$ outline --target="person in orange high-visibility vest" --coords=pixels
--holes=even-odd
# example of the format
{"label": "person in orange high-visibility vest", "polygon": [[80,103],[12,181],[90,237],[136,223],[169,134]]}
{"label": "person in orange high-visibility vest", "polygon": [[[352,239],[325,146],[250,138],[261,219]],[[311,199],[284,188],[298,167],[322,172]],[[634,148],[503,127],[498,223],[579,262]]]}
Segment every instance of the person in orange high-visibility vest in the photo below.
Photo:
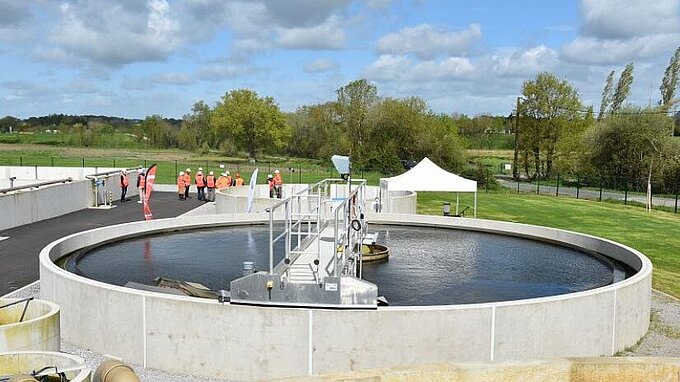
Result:
{"label": "person in orange high-visibility vest", "polygon": [[236,173],[235,178],[235,186],[242,186],[244,184],[244,180],[240,175],[239,173]]}
{"label": "person in orange high-visibility vest", "polygon": [[143,203],[145,195],[145,175],[143,171],[140,171],[140,172],[137,179],[137,188],[138,186],[140,201],[139,199],[138,203]]}
{"label": "person in orange high-visibility vest", "polygon": [[213,171],[210,171],[208,176],[206,178],[206,184],[208,192],[207,195],[206,201],[209,202],[214,202],[216,184],[216,180]]}
{"label": "person in orange high-visibility vest", "polygon": [[233,179],[231,175],[230,176],[230,171],[226,171],[226,179],[227,177],[226,186],[227,188],[231,187],[233,184]]}
{"label": "person in orange high-visibility vest", "polygon": [[185,199],[190,199],[189,192],[192,181],[191,173],[191,169],[187,168],[185,171],[184,179],[185,189]]}
{"label": "person in orange high-visibility vest", "polygon": [[177,183],[179,200],[185,200],[185,173],[183,172],[179,172],[177,179]]}
{"label": "person in orange high-visibility vest", "polygon": [[203,201],[205,200],[205,178],[201,167],[199,167],[197,173],[195,177],[195,181],[197,189],[197,199]]}
{"label": "person in orange high-visibility vest", "polygon": [[128,175],[126,171],[122,171],[120,175],[121,196],[120,202],[125,202],[126,200],[126,195],[129,183],[129,180]]}
{"label": "person in orange high-visibility vest", "polygon": [[222,173],[220,177],[218,179],[216,183],[216,188],[219,190],[225,189],[225,188],[229,187],[227,175],[227,173]]}
{"label": "person in orange high-visibility vest", "polygon": [[282,198],[282,194],[283,182],[280,172],[277,168],[274,173],[274,188],[276,195],[276,197],[280,199]]}

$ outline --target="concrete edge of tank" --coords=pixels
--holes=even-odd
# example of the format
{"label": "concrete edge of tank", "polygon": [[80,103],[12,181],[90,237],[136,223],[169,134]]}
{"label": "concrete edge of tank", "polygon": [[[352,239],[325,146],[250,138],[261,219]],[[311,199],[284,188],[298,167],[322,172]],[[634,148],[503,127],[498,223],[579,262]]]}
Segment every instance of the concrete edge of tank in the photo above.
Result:
{"label": "concrete edge of tank", "polygon": [[[60,351],[60,310],[58,305],[46,300],[34,299],[29,301],[26,310],[26,316],[23,321],[18,322],[26,303],[22,303],[3,309],[0,314],[13,317],[11,322],[0,323],[0,352],[21,351]],[[0,305],[13,302],[20,301],[21,299],[0,297]]]}
{"label": "concrete edge of tank", "polygon": [[639,271],[632,277],[605,287],[564,295],[494,303],[417,307],[386,307],[371,311],[338,311],[334,310],[269,308],[223,305],[213,301],[141,291],[110,285],[76,276],[54,265],[52,260],[77,249],[119,237],[193,228],[264,223],[269,219],[266,214],[236,214],[165,219],[99,228],[68,236],[49,244],[40,254],[41,297],[59,304],[62,310],[62,335],[67,341],[141,365],[170,371],[243,380],[311,375],[397,366],[450,362],[496,362],[559,357],[608,356],[636,343],[647,331],[651,304],[651,262],[638,251],[608,240],[572,232],[513,223],[419,215],[369,215],[369,222],[473,230],[530,237],[584,247],[615,258]]}
{"label": "concrete edge of tank", "polygon": [[59,368],[68,368],[72,367],[83,366],[81,370],[71,371],[66,373],[68,380],[72,382],[90,382],[91,378],[91,371],[86,365],[84,359],[78,356],[65,353],[49,351],[19,351],[17,352],[0,352],[0,374],[8,374],[10,375],[31,372],[47,366],[56,366]]}

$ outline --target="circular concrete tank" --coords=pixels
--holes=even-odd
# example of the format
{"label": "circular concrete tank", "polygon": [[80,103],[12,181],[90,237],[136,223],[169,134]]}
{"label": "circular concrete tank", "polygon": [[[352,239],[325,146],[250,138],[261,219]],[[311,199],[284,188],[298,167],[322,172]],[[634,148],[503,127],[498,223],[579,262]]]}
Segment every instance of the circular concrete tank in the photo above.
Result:
{"label": "circular concrete tank", "polygon": [[95,229],[65,237],[45,247],[40,256],[42,297],[58,303],[62,310],[62,336],[67,341],[141,365],[170,371],[241,380],[302,376],[397,366],[453,362],[488,362],[560,357],[611,355],[636,343],[648,329],[651,298],[651,262],[638,251],[608,240],[561,230],[512,223],[418,215],[368,215],[371,223],[476,231],[529,238],[599,253],[625,264],[635,272],[631,277],[610,285],[570,294],[510,301],[455,305],[382,307],[375,310],[346,311],[314,309],[271,308],[224,304],[211,300],[169,295],[120,287],[77,276],[55,265],[55,260],[69,253],[120,239],[180,230],[266,223],[269,215],[260,214],[186,217],[133,223]]}
{"label": "circular concrete tank", "polygon": [[28,300],[0,298],[0,307],[8,306],[0,310],[0,352],[37,350],[35,351],[60,351],[60,311],[57,305],[48,301],[35,299]]}
{"label": "circular concrete tank", "polygon": [[58,370],[70,370],[65,372],[67,379],[71,382],[89,382],[91,373],[90,369],[86,367],[84,359],[80,357],[64,353],[54,352],[9,352],[5,353],[0,353],[0,377],[21,374],[25,374],[45,368],[56,366]]}

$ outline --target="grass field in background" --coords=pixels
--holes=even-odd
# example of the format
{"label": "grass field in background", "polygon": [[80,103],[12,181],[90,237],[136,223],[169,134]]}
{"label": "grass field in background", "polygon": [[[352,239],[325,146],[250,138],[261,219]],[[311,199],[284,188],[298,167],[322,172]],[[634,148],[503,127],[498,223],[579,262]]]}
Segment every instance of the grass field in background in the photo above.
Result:
{"label": "grass field in background", "polygon": [[[175,184],[178,172],[190,167],[195,175],[198,167],[202,167],[205,173],[213,171],[217,174],[221,171],[220,164],[224,164],[226,169],[234,175],[238,171],[247,182],[255,168],[259,168],[258,183],[265,183],[267,174],[279,168],[286,183],[312,183],[330,177],[339,177],[330,160],[323,164],[315,160],[291,158],[263,157],[256,162],[250,162],[244,159],[214,155],[199,155],[191,152],[175,149],[141,149],[137,150],[117,149],[53,147],[38,145],[0,144],[0,165],[9,166],[99,167],[133,168],[138,166],[147,167],[155,163],[157,167],[157,182],[163,184]],[[357,169],[353,176],[364,178],[372,185],[377,185],[382,174],[375,172],[365,172]]]}
{"label": "grass field in background", "polygon": [[[649,257],[654,266],[653,282],[654,288],[680,298],[680,215],[661,211],[647,212],[639,207],[627,206],[584,200],[527,194],[518,194],[502,190],[496,192],[478,193],[477,218],[523,223],[557,228],[584,233],[613,240],[637,249]],[[453,193],[429,193],[420,192],[418,196],[418,213],[438,215],[442,214],[442,202],[451,202],[453,211],[456,197]],[[472,217],[472,196],[461,194],[460,199],[461,206],[470,206],[464,216]]]}

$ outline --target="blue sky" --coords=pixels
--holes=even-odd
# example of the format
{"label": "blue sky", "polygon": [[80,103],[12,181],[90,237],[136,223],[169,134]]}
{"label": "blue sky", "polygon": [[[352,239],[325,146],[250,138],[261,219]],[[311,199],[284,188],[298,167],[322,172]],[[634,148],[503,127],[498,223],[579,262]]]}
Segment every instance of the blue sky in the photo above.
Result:
{"label": "blue sky", "polygon": [[200,99],[213,106],[228,90],[250,87],[262,96],[272,96],[284,111],[293,111],[299,106],[335,100],[335,90],[353,80],[364,77],[376,85],[382,97],[420,96],[438,113],[509,114],[523,82],[542,71],[550,71],[574,84],[585,103],[598,107],[603,82],[609,70],[620,72],[629,60],[636,66],[631,102],[642,106],[660,99],[658,87],[672,53],[680,44],[680,0],[588,0],[576,1],[502,0],[452,1],[404,0],[259,0],[238,1],[216,0],[91,0],[54,1],[46,0],[0,0],[0,116],[10,115],[22,118],[56,113],[73,114],[99,114],[135,118],[156,114],[180,119]]}

